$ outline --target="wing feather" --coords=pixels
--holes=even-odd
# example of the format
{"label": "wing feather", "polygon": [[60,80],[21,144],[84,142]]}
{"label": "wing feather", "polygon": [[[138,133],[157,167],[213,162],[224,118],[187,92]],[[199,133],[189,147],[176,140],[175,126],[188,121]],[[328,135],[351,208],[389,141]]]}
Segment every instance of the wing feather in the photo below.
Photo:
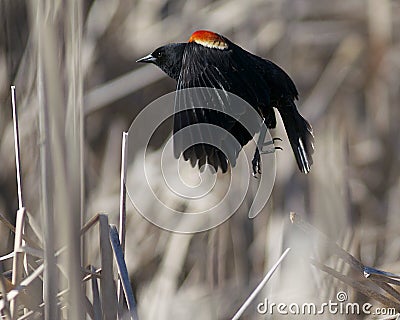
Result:
{"label": "wing feather", "polygon": [[[177,158],[183,153],[185,159],[190,160],[191,165],[202,167],[206,162],[216,169],[221,168],[222,172],[227,172],[228,164],[234,165],[241,149],[259,129],[256,124],[249,133],[234,117],[243,117],[246,110],[245,106],[233,109],[229,102],[229,93],[236,94],[253,106],[259,106],[260,110],[269,103],[269,90],[267,84],[263,78],[252,71],[243,68],[244,58],[239,56],[232,50],[210,49],[196,43],[188,43],[184,52],[181,71],[178,81],[174,120],[174,153]],[[184,128],[200,123],[214,125],[224,130],[225,134],[216,135],[212,127],[199,129],[193,128],[187,136],[181,135],[175,138],[176,133]],[[214,90],[186,90],[190,88],[213,88]],[[236,138],[237,144],[230,143],[229,134]],[[197,143],[199,137],[205,141],[212,141],[216,143]],[[187,148],[188,143],[192,146]]]}

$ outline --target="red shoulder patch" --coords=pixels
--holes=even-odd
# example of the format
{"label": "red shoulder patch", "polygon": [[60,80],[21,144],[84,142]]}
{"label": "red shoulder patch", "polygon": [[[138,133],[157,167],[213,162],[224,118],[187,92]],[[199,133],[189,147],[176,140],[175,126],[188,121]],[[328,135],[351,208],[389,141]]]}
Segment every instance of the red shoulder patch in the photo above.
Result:
{"label": "red shoulder patch", "polygon": [[189,39],[189,42],[194,42],[198,44],[202,45],[206,47],[219,49],[223,50],[228,48],[228,45],[223,38],[219,35],[213,32],[205,30],[198,30],[193,33]]}

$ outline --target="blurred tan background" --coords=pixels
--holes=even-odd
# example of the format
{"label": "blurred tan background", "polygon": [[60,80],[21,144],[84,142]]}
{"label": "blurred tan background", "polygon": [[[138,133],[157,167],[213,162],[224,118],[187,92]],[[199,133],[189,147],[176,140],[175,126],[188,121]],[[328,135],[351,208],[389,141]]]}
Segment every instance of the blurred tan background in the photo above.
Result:
{"label": "blurred tan background", "polygon": [[[289,213],[294,210],[365,264],[400,274],[400,103],[400,0],[327,0],[213,1],[149,0],[83,1],[83,35],[80,45],[85,117],[84,139],[86,218],[103,211],[116,223],[118,211],[121,136],[139,112],[151,101],[174,90],[175,83],[154,66],[137,65],[134,61],[167,42],[186,42],[193,30],[206,29],[221,33],[247,50],[274,61],[292,77],[300,93],[299,110],[314,128],[316,153],[311,173],[305,176],[298,171],[284,132],[277,130],[276,135],[283,138],[283,151],[278,153],[276,184],[266,209],[254,220],[247,219],[250,200],[245,201],[234,217],[214,230],[193,235],[179,235],[163,231],[147,222],[128,203],[127,246],[126,258],[141,317],[145,319],[226,319],[231,317],[287,245],[296,247],[299,238],[289,221]],[[23,187],[26,206],[40,225],[38,129],[35,44],[28,1],[1,1],[0,5],[2,26],[0,37],[0,212],[14,222],[17,205],[15,168],[9,86],[16,84],[20,122]],[[352,300],[363,302],[368,299],[309,265],[307,261],[308,253],[300,246],[284,263],[282,269],[263,295],[255,300],[259,302],[267,295],[277,301],[333,296],[341,288],[345,288]],[[0,225],[0,255],[7,254],[12,248],[13,235]],[[170,124],[166,123],[151,142],[155,155],[170,133]],[[63,21],[63,0],[54,3],[57,21]],[[262,319],[255,310],[256,302],[246,312],[245,319]],[[89,254],[96,258],[96,248],[89,245]],[[62,65],[67,58],[60,51],[59,60]],[[134,176],[135,167],[133,163],[129,173]]]}

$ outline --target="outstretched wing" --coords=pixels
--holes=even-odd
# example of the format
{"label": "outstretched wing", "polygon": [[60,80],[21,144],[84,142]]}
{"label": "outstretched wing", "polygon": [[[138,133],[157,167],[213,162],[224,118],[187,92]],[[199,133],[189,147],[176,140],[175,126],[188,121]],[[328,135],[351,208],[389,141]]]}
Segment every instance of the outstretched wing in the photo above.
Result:
{"label": "outstretched wing", "polygon": [[206,163],[212,165],[216,171],[221,168],[223,172],[227,172],[228,162],[234,167],[238,155],[241,149],[260,128],[259,119],[253,119],[254,123],[245,127],[238,121],[245,116],[246,108],[235,103],[231,103],[230,93],[239,96],[252,106],[258,108],[259,114],[269,103],[269,89],[265,80],[257,70],[252,70],[250,65],[246,61],[248,53],[230,42],[226,39],[225,47],[221,48],[210,48],[194,42],[188,42],[184,52],[181,71],[178,81],[174,120],[174,152],[177,159],[182,153],[186,161],[190,160],[193,167],[197,164],[200,168]]}

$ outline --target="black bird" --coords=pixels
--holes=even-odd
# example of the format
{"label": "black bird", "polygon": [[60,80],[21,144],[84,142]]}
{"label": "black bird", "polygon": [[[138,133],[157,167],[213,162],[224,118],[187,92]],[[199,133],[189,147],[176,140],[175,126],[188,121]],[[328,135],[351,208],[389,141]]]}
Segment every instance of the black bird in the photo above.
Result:
{"label": "black bird", "polygon": [[[268,128],[276,128],[275,107],[281,115],[299,169],[304,173],[308,173],[313,162],[312,155],[314,151],[314,139],[311,125],[301,116],[294,102],[298,99],[298,92],[294,83],[288,75],[278,66],[272,62],[255,55],[238,46],[225,37],[210,31],[200,30],[193,33],[187,43],[173,43],[160,47],[150,54],[136,61],[138,62],[153,63],[169,76],[177,81],[177,89],[200,87],[217,88],[234,94],[245,100],[260,114]],[[215,110],[203,109],[194,109],[174,113],[174,133],[189,125],[197,123],[211,123],[229,131],[239,143],[241,147],[248,143],[258,128],[254,132],[250,132],[234,119]],[[228,157],[217,148],[206,144],[192,146],[185,150],[178,150],[177,158],[182,152],[185,160],[189,160],[194,168],[197,162],[200,167],[207,162],[216,169],[221,168],[223,172],[227,171]],[[260,155],[257,147],[253,162],[253,174],[260,172]]]}

